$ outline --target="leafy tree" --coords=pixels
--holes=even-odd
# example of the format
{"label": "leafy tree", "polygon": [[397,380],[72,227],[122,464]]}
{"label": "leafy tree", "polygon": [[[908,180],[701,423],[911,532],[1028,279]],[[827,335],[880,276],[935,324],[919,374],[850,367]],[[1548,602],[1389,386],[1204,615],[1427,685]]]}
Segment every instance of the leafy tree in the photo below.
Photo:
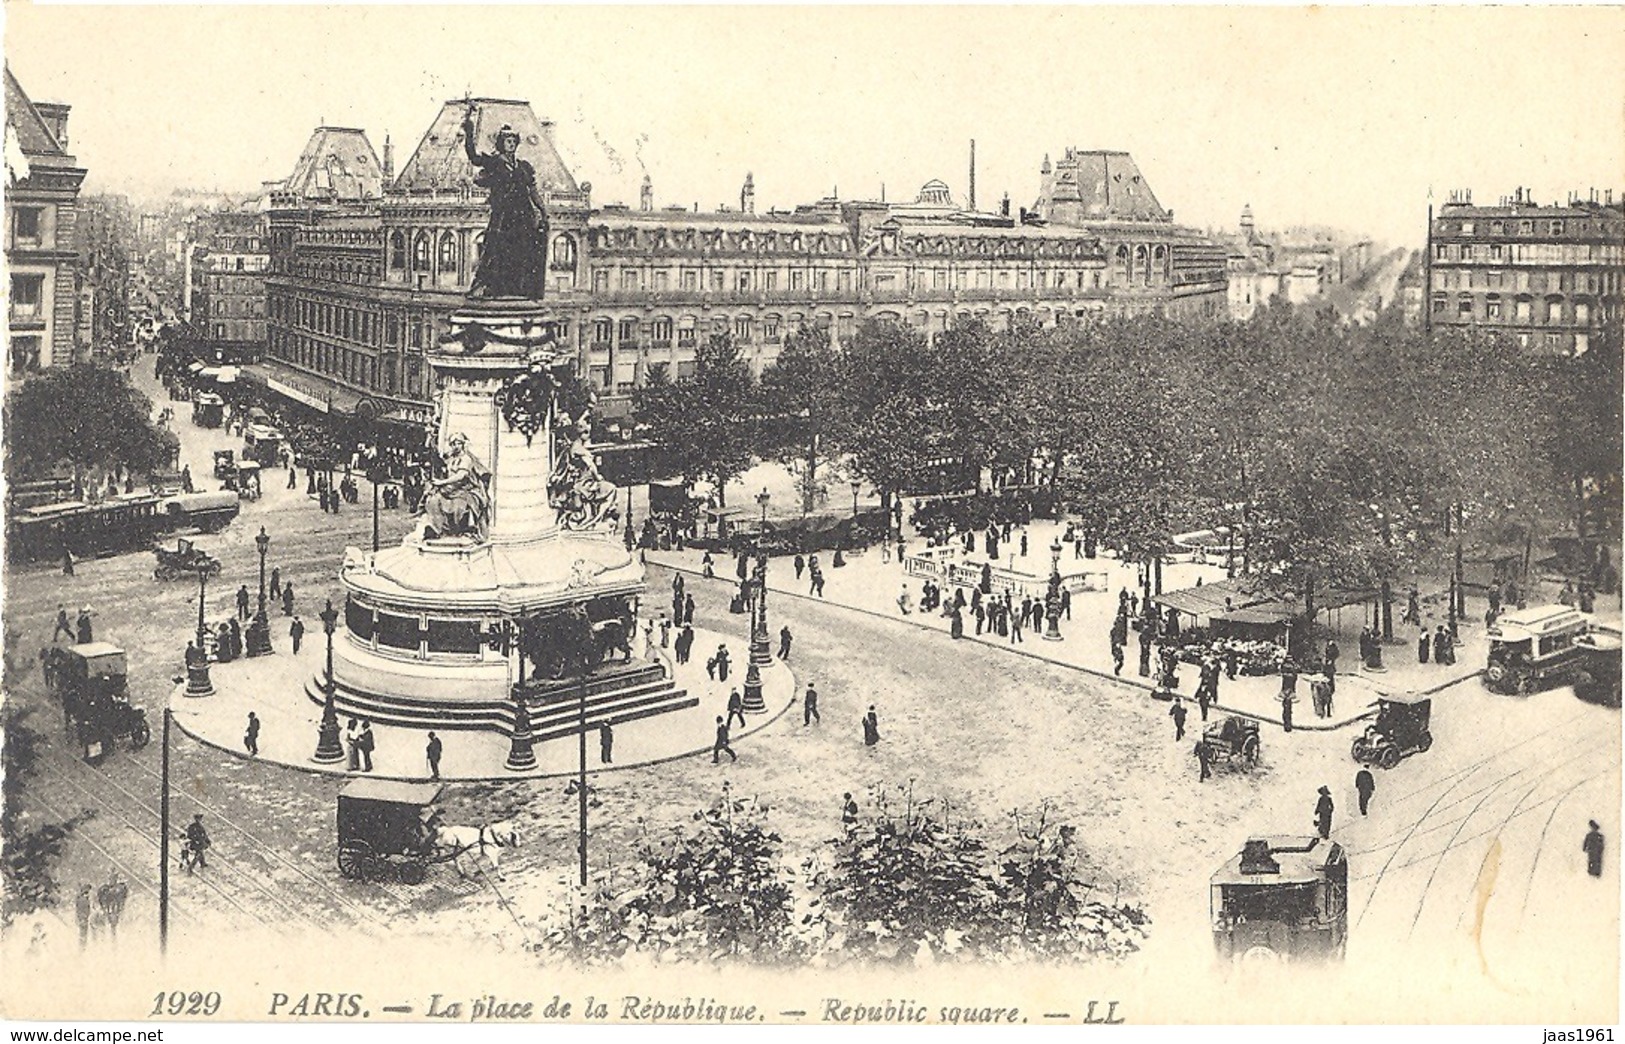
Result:
{"label": "leafy tree", "polygon": [[799,481],[803,497],[803,512],[813,511],[818,488],[818,468],[834,450],[842,394],[842,362],[823,328],[804,325],[787,337],[776,361],[763,372],[761,383],[763,406],[763,447],[788,466],[800,468]]}
{"label": "leafy tree", "polygon": [[85,475],[118,464],[137,472],[152,472],[168,463],[178,443],[175,436],[152,423],[152,403],[115,370],[89,364],[78,364],[36,374],[10,391],[5,404],[5,443],[8,471],[23,478],[49,473],[65,461],[71,466],[77,493],[83,496]]}
{"label": "leafy tree", "polygon": [[651,438],[662,446],[665,461],[688,482],[709,478],[717,487],[718,503],[725,503],[725,485],[752,465],[758,441],[755,419],[760,402],[755,378],[728,335],[715,335],[696,351],[694,376],[671,382],[656,379],[634,393],[634,414],[640,423],[648,425]]}
{"label": "leafy tree", "polygon": [[59,904],[61,892],[53,870],[68,837],[82,823],[94,817],[95,811],[89,808],[65,821],[28,823],[20,812],[26,781],[37,774],[41,735],[25,721],[31,711],[9,703],[4,708],[3,747],[0,762],[3,767],[3,806],[0,810],[0,839],[3,849],[0,865],[4,880],[4,901],[0,908],[0,924],[9,926],[15,917]]}
{"label": "leafy tree", "polygon": [[734,798],[725,789],[721,800],[693,817],[692,826],[675,826],[667,837],[647,839],[640,849],[636,865],[619,876],[599,882],[582,913],[547,934],[542,946],[552,953],[584,963],[615,961],[634,953],[681,960],[778,962],[797,955],[800,949],[791,928],[794,899],[780,866],[781,838],[766,827],[765,812],[753,803]]}

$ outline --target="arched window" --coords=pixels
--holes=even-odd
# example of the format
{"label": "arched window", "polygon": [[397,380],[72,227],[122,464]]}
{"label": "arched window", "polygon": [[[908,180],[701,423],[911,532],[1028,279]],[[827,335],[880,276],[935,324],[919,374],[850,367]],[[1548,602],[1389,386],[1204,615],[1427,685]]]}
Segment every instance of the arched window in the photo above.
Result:
{"label": "arched window", "polygon": [[1134,271],[1141,274],[1144,285],[1150,285],[1151,279],[1151,272],[1148,252],[1144,246],[1136,246],[1134,253]]}
{"label": "arched window", "polygon": [[456,237],[451,231],[446,231],[441,234],[439,245],[439,270],[443,273],[454,273],[458,266],[458,253]]}
{"label": "arched window", "polygon": [[425,232],[420,232],[415,238],[413,246],[413,257],[412,270],[422,272],[430,271],[430,244],[429,235]]}
{"label": "arched window", "polygon": [[1160,280],[1166,281],[1169,275],[1169,266],[1168,253],[1166,247],[1160,245],[1154,248],[1154,262],[1153,267]]}
{"label": "arched window", "polygon": [[1130,281],[1130,257],[1128,247],[1120,244],[1115,251],[1116,272],[1115,274],[1118,282],[1126,284]]}
{"label": "arched window", "polygon": [[476,266],[483,258],[483,250],[485,234],[482,232],[477,234],[473,242],[473,261]]}
{"label": "arched window", "polygon": [[576,266],[576,246],[572,237],[562,234],[555,237],[552,244],[552,254],[551,267],[558,270],[573,271]]}

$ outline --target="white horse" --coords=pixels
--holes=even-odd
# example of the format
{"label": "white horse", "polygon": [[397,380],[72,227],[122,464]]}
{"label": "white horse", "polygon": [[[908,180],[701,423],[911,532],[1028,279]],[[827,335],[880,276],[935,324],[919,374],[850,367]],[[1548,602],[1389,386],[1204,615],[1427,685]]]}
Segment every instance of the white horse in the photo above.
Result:
{"label": "white horse", "polygon": [[467,877],[461,864],[463,855],[475,858],[482,856],[488,861],[493,871],[498,871],[506,851],[519,848],[520,836],[515,820],[507,820],[479,826],[438,826],[433,838],[436,845],[451,848],[454,853],[452,862],[460,877]]}

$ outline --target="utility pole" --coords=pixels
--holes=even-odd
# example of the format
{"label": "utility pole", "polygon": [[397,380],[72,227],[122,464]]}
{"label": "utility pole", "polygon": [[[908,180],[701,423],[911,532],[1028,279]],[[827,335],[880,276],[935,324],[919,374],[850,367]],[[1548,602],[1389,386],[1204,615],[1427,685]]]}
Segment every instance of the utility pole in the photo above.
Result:
{"label": "utility pole", "polygon": [[588,864],[587,853],[588,831],[587,764],[587,671],[584,664],[579,681],[578,764],[579,866],[579,882],[583,890],[583,910],[586,906],[585,890],[588,884]]}
{"label": "utility pole", "polygon": [[167,955],[168,916],[169,908],[170,771],[170,736],[172,712],[168,706],[164,708],[161,735],[161,771],[159,901],[159,938],[161,955]]}

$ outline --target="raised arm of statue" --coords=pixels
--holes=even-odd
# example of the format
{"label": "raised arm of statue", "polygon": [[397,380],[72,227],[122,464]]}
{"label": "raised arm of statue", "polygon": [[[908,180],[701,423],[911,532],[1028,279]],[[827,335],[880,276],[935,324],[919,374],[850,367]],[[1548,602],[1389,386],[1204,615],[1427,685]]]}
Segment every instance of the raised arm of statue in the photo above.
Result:
{"label": "raised arm of statue", "polygon": [[477,110],[475,106],[470,105],[465,111],[462,127],[464,145],[469,161],[475,165],[479,165],[480,157],[475,144],[475,117]]}

